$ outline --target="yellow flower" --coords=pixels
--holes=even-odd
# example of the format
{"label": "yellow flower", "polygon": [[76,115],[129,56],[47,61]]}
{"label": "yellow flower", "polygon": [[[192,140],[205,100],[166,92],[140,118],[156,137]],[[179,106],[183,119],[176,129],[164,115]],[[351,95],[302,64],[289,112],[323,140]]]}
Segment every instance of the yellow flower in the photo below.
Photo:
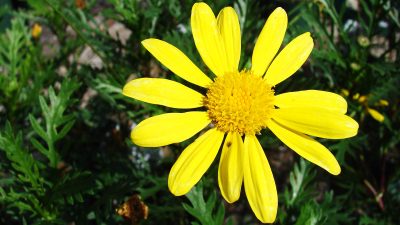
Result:
{"label": "yellow flower", "polygon": [[[355,93],[357,94],[353,95],[353,99],[358,101],[365,109],[365,111],[369,113],[373,119],[374,118],[377,121],[381,123],[385,120],[385,117],[378,111],[374,109],[370,108],[369,104],[368,103],[368,96],[364,95],[360,95],[359,93]],[[389,105],[388,101],[383,99],[381,99],[374,105],[377,106],[381,106],[385,107]],[[348,93],[348,91],[346,92]],[[342,93],[344,93],[343,91]],[[348,96],[348,94],[346,95]]]}
{"label": "yellow flower", "polygon": [[146,102],[181,109],[194,109],[184,113],[168,113],[148,118],[137,125],[131,133],[131,139],[137,145],[147,147],[156,147],[181,142],[188,139],[211,124],[212,128],[199,137],[183,151],[171,169],[168,180],[168,187],[173,194],[178,196],[186,194],[198,182],[214,160],[221,146],[222,150],[218,173],[218,181],[222,196],[230,203],[239,199],[242,183],[250,205],[257,218],[263,222],[273,222],[276,217],[278,202],[277,192],[274,180],[267,158],[256,136],[263,129],[268,128],[284,143],[303,157],[335,175],[340,174],[340,166],[329,150],[307,135],[325,138],[338,139],[351,137],[357,134],[358,123],[346,115],[347,103],[341,96],[333,93],[315,90],[299,91],[275,95],[273,87],[286,79],[296,72],[307,59],[313,48],[313,40],[308,32],[298,36],[293,40],[275,57],[279,50],[284,37],[287,25],[287,13],[281,8],[277,8],[268,18],[255,45],[252,57],[252,66],[250,70],[238,70],[241,48],[241,33],[237,15],[233,8],[226,7],[215,17],[210,7],[204,3],[195,3],[192,9],[191,24],[195,44],[204,62],[216,77],[212,80],[199,69],[190,59],[174,46],[157,39],[147,39],[142,42],[143,46],[166,67],[185,80],[198,86],[197,90],[204,90],[204,95],[179,83],[161,78],[141,78],[130,81],[123,89],[124,95]]}
{"label": "yellow flower", "polygon": [[33,38],[37,38],[40,37],[40,36],[42,32],[42,28],[39,24],[35,23],[32,28],[32,29],[31,33]]}

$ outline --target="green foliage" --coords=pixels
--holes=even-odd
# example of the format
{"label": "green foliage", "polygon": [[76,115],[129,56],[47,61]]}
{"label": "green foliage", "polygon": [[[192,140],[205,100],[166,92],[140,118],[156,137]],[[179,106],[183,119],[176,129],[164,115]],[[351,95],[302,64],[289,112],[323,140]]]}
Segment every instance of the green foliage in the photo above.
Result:
{"label": "green foliage", "polygon": [[4,133],[0,137],[0,142],[1,146],[4,146],[2,150],[4,150],[8,159],[13,162],[11,165],[15,171],[19,174],[18,177],[20,181],[30,183],[33,188],[39,188],[41,183],[42,183],[40,175],[38,170],[39,166],[37,162],[33,158],[31,154],[22,148],[22,132],[18,133],[16,137],[10,123],[7,123]]}
{"label": "green foliage", "polygon": [[78,83],[73,80],[66,80],[61,85],[61,89],[58,97],[51,86],[48,90],[50,105],[47,105],[46,101],[43,96],[39,96],[40,107],[43,114],[45,124],[44,128],[39,124],[39,120],[34,118],[32,114],[29,115],[29,120],[33,129],[47,144],[47,148],[42,145],[37,139],[31,138],[32,145],[41,153],[48,158],[52,167],[56,167],[59,162],[59,156],[54,147],[55,142],[63,138],[71,129],[75,122],[73,114],[63,115],[70,102],[70,98],[74,90],[78,87]]}
{"label": "green foliage", "polygon": [[291,189],[286,189],[284,196],[287,207],[292,207],[296,205],[300,206],[312,197],[311,193],[307,192],[308,185],[312,182],[315,177],[315,173],[310,172],[310,167],[304,160],[300,160],[300,163],[297,165],[295,165],[289,177],[289,181]]}
{"label": "green foliage", "polygon": [[[210,195],[207,200],[204,199],[203,192],[203,184],[200,182],[196,187],[191,190],[186,196],[189,200],[193,206],[191,206],[183,202],[183,206],[186,211],[193,216],[203,225],[223,225],[225,210],[224,205],[221,201],[218,205],[217,200],[217,196],[215,191],[212,191]],[[191,222],[192,225],[197,225],[200,223],[195,222]],[[217,207],[216,211],[214,216],[215,207]]]}
{"label": "green foliage", "polygon": [[[245,197],[244,186],[240,199],[233,204],[226,204],[219,193],[217,177],[218,157],[203,179],[183,198],[174,197],[168,190],[167,183],[168,172],[181,151],[193,140],[160,148],[149,149],[136,146],[129,140],[130,130],[145,118],[174,110],[134,100],[121,95],[122,86],[129,80],[141,77],[157,77],[171,79],[189,85],[155,60],[139,43],[146,38],[159,38],[176,46],[207,74],[209,73],[194,45],[190,24],[191,6],[198,1],[158,0],[83,0],[77,1],[29,0],[25,1],[2,1],[0,7],[0,224],[133,224],[132,220],[118,215],[115,211],[134,194],[138,194],[149,209],[149,217],[138,224],[259,224],[251,210]],[[320,168],[298,157],[267,131],[258,137],[270,162],[279,193],[279,209],[275,224],[333,224],[386,225],[399,224],[400,188],[399,114],[400,56],[400,3],[394,0],[337,1],[329,0],[285,1],[226,0],[222,1],[206,1],[216,13],[228,4],[236,10],[241,24],[242,44],[240,68],[250,68],[252,49],[269,13],[279,5],[288,12],[289,23],[283,46],[299,34],[310,31],[315,45],[312,54],[300,71],[276,88],[276,94],[307,89],[324,90],[342,94],[348,102],[348,114],[358,121],[360,126],[358,135],[350,139],[330,141],[319,139],[336,157],[342,169],[341,175],[332,176]],[[375,109],[385,117],[380,123],[371,116],[369,109]],[[43,28],[40,36],[32,36],[32,28],[35,23]]]}
{"label": "green foliage", "polygon": [[[49,160],[49,164],[40,159],[39,155],[34,155],[23,147],[23,135],[21,131],[15,135],[11,125],[8,121],[4,132],[0,133],[0,149],[4,151],[10,163],[11,168],[11,173],[1,178],[5,183],[0,189],[2,197],[1,202],[6,205],[8,209],[18,208],[18,213],[10,215],[16,217],[18,214],[34,216],[41,219],[50,223],[55,222],[64,204],[72,205],[76,202],[83,202],[83,194],[91,192],[93,181],[90,177],[90,172],[75,172],[56,175],[54,170],[59,165],[60,161],[58,153],[55,147],[55,142],[63,138],[70,130],[74,123],[73,115],[64,115],[66,108],[71,102],[70,98],[73,92],[77,88],[78,82],[71,80],[67,80],[61,84],[59,95],[56,95],[54,89],[50,87],[48,92],[50,103],[48,106],[44,97],[39,95],[39,104],[42,110],[45,123],[45,129],[40,125],[39,120],[30,114],[29,118],[33,131],[47,143],[47,147],[44,147],[37,139],[30,137],[31,144],[39,152]],[[47,177],[49,175],[54,177]]]}

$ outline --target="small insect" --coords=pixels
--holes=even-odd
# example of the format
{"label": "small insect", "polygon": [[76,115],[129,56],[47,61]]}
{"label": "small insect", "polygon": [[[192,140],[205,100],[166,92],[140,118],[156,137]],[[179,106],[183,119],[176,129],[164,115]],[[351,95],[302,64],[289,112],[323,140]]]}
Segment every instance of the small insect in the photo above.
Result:
{"label": "small insect", "polygon": [[134,194],[126,201],[119,207],[116,210],[117,214],[118,214],[123,217],[127,220],[131,221],[131,225],[137,225],[143,219],[147,219],[149,210],[147,205],[143,202],[138,194]]}

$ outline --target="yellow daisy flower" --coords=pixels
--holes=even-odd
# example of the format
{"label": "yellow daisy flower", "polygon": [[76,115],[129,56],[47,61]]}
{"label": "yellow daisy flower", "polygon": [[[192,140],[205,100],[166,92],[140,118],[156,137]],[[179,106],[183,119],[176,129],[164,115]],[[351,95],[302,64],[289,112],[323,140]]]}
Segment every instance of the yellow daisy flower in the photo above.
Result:
{"label": "yellow daisy flower", "polygon": [[267,158],[256,136],[263,129],[268,128],[285,144],[303,157],[335,175],[340,174],[340,166],[329,150],[307,135],[325,138],[336,139],[347,138],[356,135],[358,128],[358,123],[346,115],[347,103],[341,96],[333,93],[315,90],[291,92],[275,95],[273,87],[286,79],[296,72],[307,59],[313,48],[313,40],[308,32],[298,36],[293,40],[275,57],[279,50],[287,27],[287,13],[281,8],[277,8],[268,18],[254,47],[251,70],[238,70],[241,48],[241,33],[237,14],[232,7],[223,8],[216,18],[211,8],[206,3],[195,3],[192,9],[191,24],[195,44],[204,62],[216,77],[213,81],[206,75],[185,55],[177,48],[161,40],[155,39],[144,40],[142,44],[153,56],[174,73],[189,82],[204,88],[205,95],[174,81],[160,78],[141,78],[130,81],[123,89],[124,95],[146,102],[181,109],[194,109],[184,113],[168,113],[148,118],[137,125],[131,133],[131,139],[137,145],[145,147],[158,147],[180,142],[188,139],[211,124],[212,128],[199,137],[183,151],[171,169],[168,180],[168,187],[175,196],[185,195],[198,182],[214,160],[222,145],[222,150],[219,164],[218,181],[222,195],[229,204],[239,199],[242,183],[250,205],[257,218],[263,222],[273,222],[276,217],[278,202],[277,192],[274,180]]}

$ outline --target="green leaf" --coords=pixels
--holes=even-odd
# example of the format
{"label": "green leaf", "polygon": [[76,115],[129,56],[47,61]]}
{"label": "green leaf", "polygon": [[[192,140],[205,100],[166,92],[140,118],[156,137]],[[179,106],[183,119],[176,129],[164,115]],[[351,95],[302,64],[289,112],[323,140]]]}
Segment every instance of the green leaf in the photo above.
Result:
{"label": "green leaf", "polygon": [[[202,225],[223,225],[225,211],[223,203],[216,205],[217,200],[215,190],[213,190],[207,200],[204,199],[203,192],[203,183],[199,182],[196,186],[191,189],[191,191],[185,196],[189,199],[190,203],[191,201],[192,207],[185,203],[182,204],[183,208],[190,214],[196,218]],[[216,207],[217,213],[214,212]]]}
{"label": "green leaf", "polygon": [[47,8],[48,8],[48,6],[44,0],[27,0],[27,3],[33,8],[37,11],[41,13],[45,13]]}
{"label": "green leaf", "polygon": [[63,138],[70,130],[73,126],[75,122],[75,120],[72,120],[70,121],[62,127],[61,131],[60,131],[56,137],[56,140],[59,140]]}
{"label": "green leaf", "polygon": [[28,117],[31,124],[35,132],[43,139],[47,141],[48,139],[47,133],[45,131],[40,125],[38,121],[31,115],[33,114],[29,114],[29,116]]}
{"label": "green leaf", "polygon": [[10,123],[7,121],[5,131],[0,133],[0,150],[3,150],[6,154],[7,158],[11,161],[12,166],[18,174],[16,175],[24,182],[28,182],[31,186],[35,188],[39,188],[42,186],[41,181],[40,175],[38,172],[38,165],[37,163],[29,152],[22,148],[22,133],[20,132],[15,136],[12,128]]}
{"label": "green leaf", "polygon": [[35,138],[31,138],[30,140],[33,146],[40,152],[44,155],[48,154],[48,150],[37,140]]}
{"label": "green leaf", "polygon": [[44,97],[43,96],[39,96],[39,101],[41,109],[47,121],[49,117],[50,116],[49,113],[50,110],[46,102]]}

